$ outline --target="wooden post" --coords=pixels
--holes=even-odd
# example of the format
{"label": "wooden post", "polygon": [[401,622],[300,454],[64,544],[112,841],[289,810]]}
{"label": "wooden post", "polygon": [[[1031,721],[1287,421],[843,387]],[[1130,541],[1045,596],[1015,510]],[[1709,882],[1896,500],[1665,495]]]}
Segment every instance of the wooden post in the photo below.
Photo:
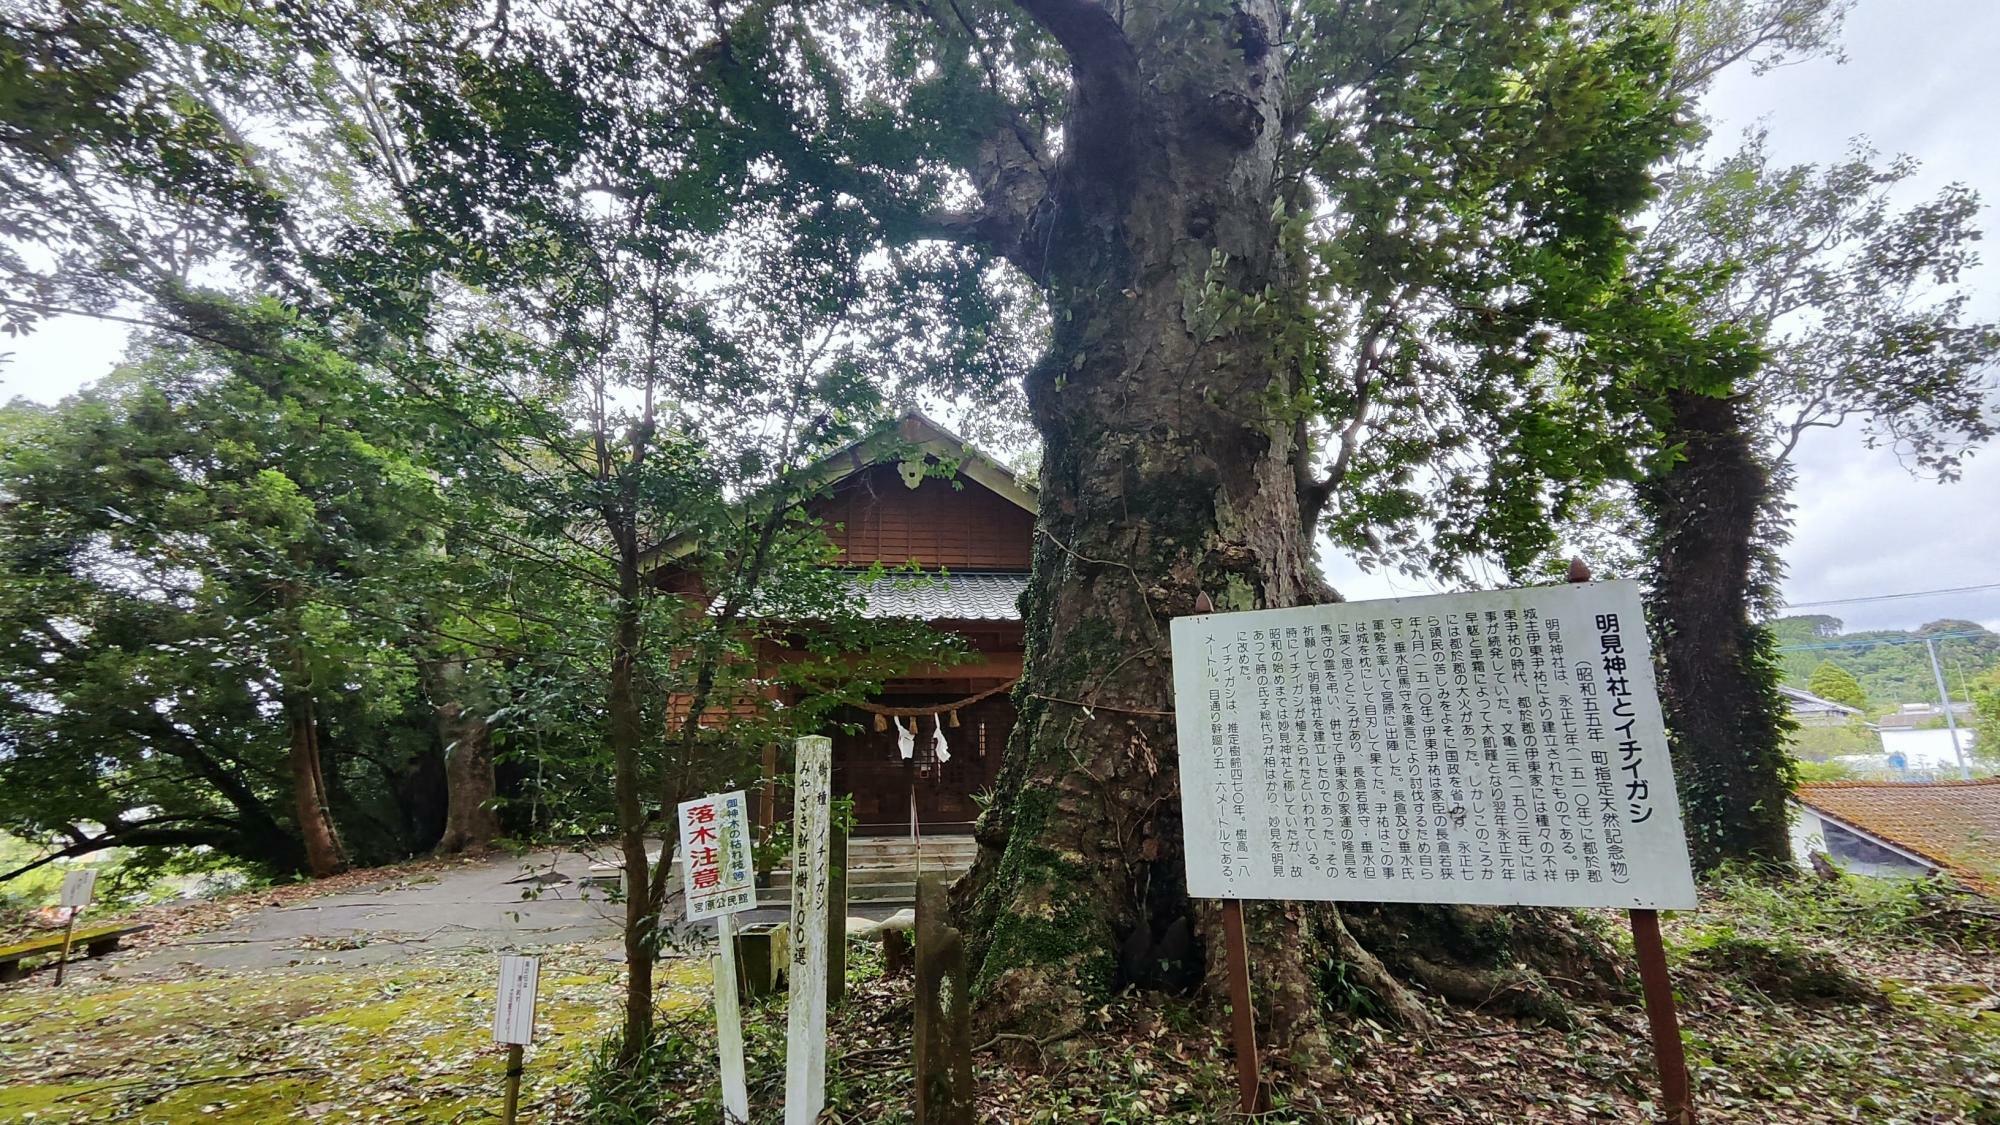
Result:
{"label": "wooden post", "polygon": [[1226,899],[1222,902],[1229,995],[1232,1012],[1240,1111],[1247,1114],[1261,1113],[1263,1108],[1259,1053],[1256,1042],[1249,973],[1249,962],[1241,899]]}
{"label": "wooden post", "polygon": [[830,1009],[837,1007],[844,1001],[847,966],[847,878],[848,832],[846,826],[836,823],[829,826],[829,861],[826,928],[827,968],[827,1004]]}
{"label": "wooden post", "polygon": [[745,1125],[750,1119],[737,978],[737,955],[733,918],[727,914],[716,917],[717,952],[713,961],[713,974],[719,1066],[725,1125]]}
{"label": "wooden post", "polygon": [[916,1125],[974,1125],[974,1089],[969,990],[962,936],[947,920],[947,877],[940,872],[922,876],[917,889],[913,1036]]}
{"label": "wooden post", "polygon": [[[1695,1116],[1670,976],[1656,909],[1635,909],[1628,911],[1658,1073],[1669,1120],[1679,1125],[1693,1125]],[[1589,566],[1579,558],[1571,559],[1566,579],[1571,583],[1587,583],[1593,579]]]}
{"label": "wooden post", "polygon": [[825,1059],[826,1055],[828,830],[830,817],[831,740],[823,736],[807,736],[796,742],[793,827],[792,944],[790,958],[785,1111],[785,1125],[814,1125],[824,1105]]}
{"label": "wooden post", "polygon": [[505,1091],[503,1117],[504,1125],[515,1125],[517,1117],[520,1083],[524,1068],[523,1056],[524,1048],[519,1044],[509,1044],[505,1077]]}
{"label": "wooden post", "polygon": [[53,987],[60,987],[63,982],[68,958],[70,954],[73,934],[78,909],[73,907],[68,910],[65,932]]}
{"label": "wooden post", "polygon": [[1650,1030],[1668,1118],[1677,1125],[1693,1125],[1695,1117],[1676,1008],[1657,912],[1651,909],[1634,909],[1629,912]]}

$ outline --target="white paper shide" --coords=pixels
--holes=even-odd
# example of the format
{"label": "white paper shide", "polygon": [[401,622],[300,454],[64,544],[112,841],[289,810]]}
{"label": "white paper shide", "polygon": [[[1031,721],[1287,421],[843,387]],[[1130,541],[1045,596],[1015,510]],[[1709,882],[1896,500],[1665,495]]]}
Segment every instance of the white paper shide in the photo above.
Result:
{"label": "white paper shide", "polygon": [[501,961],[492,1039],[496,1044],[527,1045],[532,1042],[539,975],[539,958],[531,956],[503,955]]}
{"label": "white paper shide", "polygon": [[679,804],[683,878],[688,920],[693,921],[752,910],[757,906],[746,797],[740,790],[693,799]]}
{"label": "white paper shide", "polygon": [[1692,908],[1695,896],[1637,586],[1629,582],[1607,582],[1184,617],[1172,623],[1188,891],[1196,897],[1660,908]]}

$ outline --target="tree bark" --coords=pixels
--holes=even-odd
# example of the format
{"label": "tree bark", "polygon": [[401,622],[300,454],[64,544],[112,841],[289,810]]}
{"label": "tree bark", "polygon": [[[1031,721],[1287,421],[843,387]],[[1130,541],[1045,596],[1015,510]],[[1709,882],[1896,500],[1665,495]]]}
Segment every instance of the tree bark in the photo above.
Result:
{"label": "tree bark", "polygon": [[446,814],[444,827],[434,850],[439,854],[452,854],[487,848],[501,833],[489,726],[478,708],[467,704],[464,663],[455,661],[425,661],[421,669],[432,702],[437,732],[444,751]]}
{"label": "tree bark", "polygon": [[[643,773],[640,755],[644,721],[634,678],[642,640],[638,550],[619,550],[618,591],[613,609],[612,645],[607,704],[614,769],[614,800],[622,855],[625,896],[624,947],[627,975],[620,1063],[628,1068],[635,1064],[652,1038],[653,971],[657,948],[658,904],[651,893],[642,798]],[[614,522],[615,533],[630,530],[630,521]],[[620,533],[621,549],[632,537]]]}
{"label": "tree bark", "polygon": [[1793,778],[1785,739],[1791,723],[1780,694],[1771,636],[1753,617],[1753,605],[1769,575],[1759,540],[1766,514],[1778,500],[1771,470],[1759,452],[1742,398],[1670,392],[1667,445],[1682,447],[1684,457],[1646,483],[1641,492],[1657,535],[1652,611],[1660,642],[1662,704],[1672,738],[1677,781],[1695,865],[1706,871],[1729,859],[1778,864],[1789,855],[1786,803]]}
{"label": "tree bark", "polygon": [[[313,877],[324,877],[344,871],[348,865],[345,851],[332,817],[328,793],[322,770],[318,721],[313,699],[308,691],[299,687],[291,687],[284,702],[290,740],[289,763],[294,795],[295,812],[305,851],[307,870]],[[295,657],[295,664],[303,665],[303,657]]]}
{"label": "tree bark", "polygon": [[[1045,285],[1054,314],[1053,342],[1027,381],[1030,405],[1044,444],[1034,575],[1026,601],[1028,664],[996,802],[980,825],[981,857],[957,900],[971,914],[972,963],[986,1021],[1045,1034],[1069,1031],[1112,990],[1127,984],[1187,988],[1222,971],[1219,912],[1193,905],[1185,891],[1167,622],[1207,593],[1222,611],[1287,606],[1334,598],[1319,576],[1301,520],[1298,427],[1286,407],[1298,380],[1283,334],[1296,273],[1280,247],[1276,202],[1283,91],[1279,5],[1268,0],[1223,5],[1127,3],[1121,25],[1095,3],[1023,2],[1070,51],[1076,89],[1061,159],[1012,256]],[[1317,971],[1332,936],[1312,908],[1251,906],[1259,1023],[1276,1048],[1309,1052],[1319,1037]]]}

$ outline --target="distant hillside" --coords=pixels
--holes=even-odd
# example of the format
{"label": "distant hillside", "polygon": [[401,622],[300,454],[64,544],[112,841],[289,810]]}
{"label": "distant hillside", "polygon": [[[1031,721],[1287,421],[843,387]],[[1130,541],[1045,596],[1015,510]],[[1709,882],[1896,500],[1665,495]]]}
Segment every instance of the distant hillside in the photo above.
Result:
{"label": "distant hillside", "polygon": [[1914,631],[1870,631],[1845,633],[1840,619],[1821,614],[1780,618],[1770,623],[1778,640],[1783,678],[1786,685],[1806,690],[1811,673],[1823,661],[1830,661],[1853,675],[1864,688],[1871,711],[1902,703],[1936,702],[1937,692],[1922,638],[1935,636],[1948,687],[1955,700],[1965,701],[1965,684],[1977,681],[2000,663],[2000,635],[1970,621],[1945,619],[1929,623]]}

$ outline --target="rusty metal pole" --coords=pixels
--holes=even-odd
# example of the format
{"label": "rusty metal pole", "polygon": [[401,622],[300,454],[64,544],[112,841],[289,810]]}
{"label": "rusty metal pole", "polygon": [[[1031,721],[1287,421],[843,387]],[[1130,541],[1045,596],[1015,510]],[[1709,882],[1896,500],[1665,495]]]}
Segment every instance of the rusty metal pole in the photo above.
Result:
{"label": "rusty metal pole", "polygon": [[1695,1118],[1679,1025],[1657,911],[1650,909],[1634,909],[1629,912],[1650,1030],[1668,1118],[1677,1125],[1693,1125]]}
{"label": "rusty metal pole", "polygon": [[1259,1054],[1256,1040],[1249,974],[1249,962],[1241,899],[1227,899],[1222,902],[1229,995],[1232,1011],[1240,1110],[1247,1114],[1262,1113],[1263,1105]]}
{"label": "rusty metal pole", "polygon": [[[1694,1110],[1678,1019],[1657,911],[1652,909],[1635,909],[1628,911],[1640,973],[1645,1006],[1668,1119],[1678,1125],[1694,1125]],[[1571,583],[1586,583],[1592,580],[1591,570],[1581,559],[1571,559],[1566,579]]]}

